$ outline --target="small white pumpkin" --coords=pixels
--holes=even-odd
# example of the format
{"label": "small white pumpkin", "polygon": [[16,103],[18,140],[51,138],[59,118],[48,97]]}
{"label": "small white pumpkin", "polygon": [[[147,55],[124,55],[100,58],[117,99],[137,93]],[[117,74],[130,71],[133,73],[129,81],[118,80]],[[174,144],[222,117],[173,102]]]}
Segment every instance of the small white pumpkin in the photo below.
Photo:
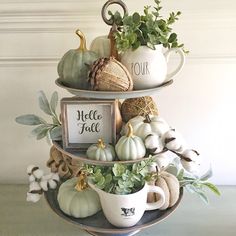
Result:
{"label": "small white pumpkin", "polygon": [[[135,117],[128,121],[132,125],[134,134],[135,135],[139,137],[143,140],[150,134],[155,134],[159,136],[161,136],[169,130],[170,128],[166,121],[158,116],[156,115],[146,115],[146,117],[140,116]],[[126,124],[126,126],[126,131],[128,128]]]}
{"label": "small white pumpkin", "polygon": [[104,57],[109,58],[110,56],[111,48],[110,41],[109,37],[105,35],[106,36],[100,36],[94,39],[91,44],[90,49],[92,51],[98,54],[99,58],[102,57]]}
{"label": "small white pumpkin", "polygon": [[57,198],[60,208],[64,213],[70,216],[72,216],[76,218],[84,218],[95,214],[99,211],[101,210],[101,206],[99,197],[97,193],[85,184],[84,185],[83,180],[79,180],[79,182],[77,177],[70,179],[65,182],[60,186]]}
{"label": "small white pumpkin", "polygon": [[103,161],[113,161],[115,158],[115,152],[114,147],[108,144],[105,144],[102,139],[99,139],[97,144],[94,144],[90,146],[87,150],[86,154],[89,159]]}
{"label": "small white pumpkin", "polygon": [[128,124],[128,130],[126,135],[121,137],[115,147],[116,152],[119,159],[120,160],[122,161],[133,160],[139,159],[144,157],[146,153],[146,149],[144,144],[141,138],[137,136],[133,135],[133,129],[131,124]]}

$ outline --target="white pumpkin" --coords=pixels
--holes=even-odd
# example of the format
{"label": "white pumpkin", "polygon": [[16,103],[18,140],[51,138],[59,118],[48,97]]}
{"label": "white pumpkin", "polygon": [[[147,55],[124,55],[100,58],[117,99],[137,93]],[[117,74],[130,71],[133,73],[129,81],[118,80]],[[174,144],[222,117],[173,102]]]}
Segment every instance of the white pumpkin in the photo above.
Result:
{"label": "white pumpkin", "polygon": [[139,159],[144,157],[146,153],[146,149],[144,144],[141,138],[137,136],[133,135],[133,129],[131,124],[128,124],[128,128],[127,135],[121,137],[115,147],[116,152],[119,159],[120,160],[122,161],[133,160]]}
{"label": "white pumpkin", "polygon": [[109,36],[100,36],[96,38],[92,41],[90,48],[90,50],[97,53],[99,57],[104,57],[109,58],[110,56],[111,49],[110,40],[108,37]]}
{"label": "white pumpkin", "polygon": [[114,160],[116,155],[115,156],[115,151],[113,147],[114,146],[108,145],[110,144],[105,144],[102,139],[99,139],[97,144],[94,144],[90,146],[87,150],[86,154],[89,159],[103,161],[112,161]]}
{"label": "white pumpkin", "polygon": [[[138,136],[139,137],[143,140],[150,134],[155,134],[159,136],[161,136],[169,130],[170,128],[166,121],[160,117],[156,115],[147,115],[146,118],[142,116],[138,116],[131,119],[129,122],[132,126],[134,135]],[[126,124],[125,130],[127,131],[128,127]]]}

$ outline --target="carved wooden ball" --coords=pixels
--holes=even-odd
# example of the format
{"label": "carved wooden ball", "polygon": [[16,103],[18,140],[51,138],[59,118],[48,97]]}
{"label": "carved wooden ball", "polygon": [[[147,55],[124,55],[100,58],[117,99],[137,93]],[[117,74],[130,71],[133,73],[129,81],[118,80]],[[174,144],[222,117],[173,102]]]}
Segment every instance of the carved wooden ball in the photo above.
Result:
{"label": "carved wooden ball", "polygon": [[126,99],[122,104],[121,108],[121,112],[122,118],[124,122],[127,122],[134,117],[139,116],[144,116],[144,118],[147,114],[154,115],[158,115],[158,110],[156,104],[152,98],[153,97],[148,96],[144,96],[146,97],[134,98]]}

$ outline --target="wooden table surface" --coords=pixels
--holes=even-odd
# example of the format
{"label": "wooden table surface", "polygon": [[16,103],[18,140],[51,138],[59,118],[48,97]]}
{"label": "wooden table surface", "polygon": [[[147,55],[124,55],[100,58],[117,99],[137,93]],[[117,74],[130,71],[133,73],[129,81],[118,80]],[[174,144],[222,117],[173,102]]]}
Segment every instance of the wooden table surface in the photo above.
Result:
{"label": "wooden table surface", "polygon": [[[179,208],[168,218],[162,222],[156,225],[144,230],[137,234],[137,236],[222,236],[236,236],[236,186],[219,187],[223,196],[218,197],[210,193],[210,204],[206,205],[196,196],[185,192],[184,196]],[[23,185],[0,185],[0,236],[74,236],[88,236],[89,234],[81,230],[76,226],[63,220],[53,212],[51,211],[43,197],[39,202],[35,204],[26,202],[26,193],[29,186]]]}

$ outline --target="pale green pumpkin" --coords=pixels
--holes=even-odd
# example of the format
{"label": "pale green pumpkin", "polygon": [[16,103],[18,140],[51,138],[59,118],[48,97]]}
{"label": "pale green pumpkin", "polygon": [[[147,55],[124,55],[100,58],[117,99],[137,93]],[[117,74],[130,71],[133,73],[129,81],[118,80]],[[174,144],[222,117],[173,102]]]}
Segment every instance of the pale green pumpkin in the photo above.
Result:
{"label": "pale green pumpkin", "polygon": [[103,161],[113,161],[115,158],[115,151],[113,147],[114,146],[108,145],[110,144],[105,144],[102,139],[99,139],[97,144],[94,144],[90,146],[87,150],[86,154],[89,159]]}
{"label": "pale green pumpkin", "polygon": [[65,54],[60,61],[57,68],[59,76],[60,81],[65,85],[72,88],[85,89],[89,89],[88,76],[88,72],[92,63],[96,60],[98,59],[98,55],[94,52],[87,50],[86,46],[86,42],[84,34],[79,30],[77,30],[76,33],[80,38],[80,47],[77,49],[72,49],[65,53]]}
{"label": "pale green pumpkin", "polygon": [[76,218],[84,218],[95,214],[102,209],[101,208],[99,197],[97,193],[89,187],[85,186],[84,188],[79,182],[78,184],[78,178],[73,178],[71,179],[70,179],[65,182],[60,186],[57,198],[60,208],[64,213],[70,216],[72,216]]}
{"label": "pale green pumpkin", "polygon": [[116,152],[119,159],[120,160],[122,161],[133,160],[139,159],[144,157],[146,153],[146,149],[144,144],[141,138],[137,136],[133,135],[133,129],[131,124],[128,124],[128,131],[126,136],[122,136],[119,140],[115,147]]}
{"label": "pale green pumpkin", "polygon": [[96,38],[92,41],[90,48],[90,50],[96,52],[99,56],[100,57],[104,57],[109,58],[111,53],[111,49],[110,40],[108,36],[100,36]]}

